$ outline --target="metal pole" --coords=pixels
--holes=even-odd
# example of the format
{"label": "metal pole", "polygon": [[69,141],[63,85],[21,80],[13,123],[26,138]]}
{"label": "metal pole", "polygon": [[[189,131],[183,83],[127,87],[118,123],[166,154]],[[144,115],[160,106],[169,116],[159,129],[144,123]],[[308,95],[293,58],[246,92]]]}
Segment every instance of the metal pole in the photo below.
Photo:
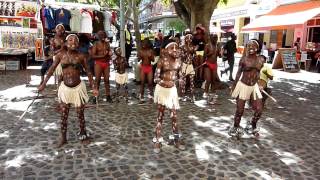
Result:
{"label": "metal pole", "polygon": [[123,0],[120,0],[120,44],[122,55],[124,58],[125,56],[125,37],[124,30],[125,26],[124,13],[124,4]]}

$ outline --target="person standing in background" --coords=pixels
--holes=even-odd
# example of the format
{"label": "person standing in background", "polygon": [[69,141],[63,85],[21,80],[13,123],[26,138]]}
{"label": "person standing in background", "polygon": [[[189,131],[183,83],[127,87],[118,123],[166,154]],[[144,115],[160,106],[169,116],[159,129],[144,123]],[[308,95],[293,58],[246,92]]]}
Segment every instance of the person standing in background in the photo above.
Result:
{"label": "person standing in background", "polygon": [[132,25],[131,24],[127,24],[126,28],[125,29],[125,56],[128,66],[128,68],[132,68],[133,67],[129,65],[129,59],[131,55],[133,45],[133,41],[132,36],[130,31],[132,27]]}
{"label": "person standing in background", "polygon": [[231,40],[228,41],[225,45],[223,49],[223,53],[226,57],[229,65],[229,67],[224,70],[221,71],[221,76],[228,71],[230,71],[229,75],[229,79],[230,81],[234,81],[233,76],[233,71],[235,59],[234,55],[237,51],[236,42],[234,41],[238,38],[237,37],[235,34],[231,34]]}

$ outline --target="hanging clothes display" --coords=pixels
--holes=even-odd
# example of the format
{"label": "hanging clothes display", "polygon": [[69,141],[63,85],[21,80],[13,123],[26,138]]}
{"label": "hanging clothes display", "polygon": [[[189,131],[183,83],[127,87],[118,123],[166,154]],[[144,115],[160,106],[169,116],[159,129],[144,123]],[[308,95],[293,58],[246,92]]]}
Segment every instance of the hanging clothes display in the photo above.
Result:
{"label": "hanging clothes display", "polygon": [[91,33],[93,32],[92,19],[92,13],[85,9],[83,9],[81,13],[81,28],[79,32],[82,33]]}
{"label": "hanging clothes display", "polygon": [[96,33],[101,30],[103,31],[105,30],[104,27],[104,16],[102,12],[95,10],[93,12],[93,22],[92,20],[93,28],[93,33]]}
{"label": "hanging clothes display", "polygon": [[71,13],[67,10],[63,8],[61,8],[56,10],[55,11],[55,23],[56,25],[61,24],[63,24],[65,28],[66,31],[70,31],[70,25]]}
{"label": "hanging clothes display", "polygon": [[44,12],[45,22],[45,26],[46,26],[48,30],[52,30],[54,29],[56,24],[55,23],[55,13],[54,9],[53,9],[49,6],[50,7],[46,7]]}
{"label": "hanging clothes display", "polygon": [[70,24],[71,31],[80,32],[81,30],[81,14],[79,10],[77,9],[71,9],[70,11],[71,15]]}

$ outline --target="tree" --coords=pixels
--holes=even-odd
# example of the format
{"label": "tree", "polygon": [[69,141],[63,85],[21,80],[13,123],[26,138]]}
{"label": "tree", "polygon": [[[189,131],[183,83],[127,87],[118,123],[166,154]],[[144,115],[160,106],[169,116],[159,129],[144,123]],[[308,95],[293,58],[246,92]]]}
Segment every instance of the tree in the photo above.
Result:
{"label": "tree", "polygon": [[178,31],[178,32],[182,32],[186,29],[186,25],[185,25],[184,21],[180,20],[182,19],[176,19],[178,20],[173,20],[169,21],[168,26],[169,27]]}
{"label": "tree", "polygon": [[179,17],[182,18],[187,25],[192,31],[196,25],[200,23],[201,24],[208,30],[211,17],[214,10],[217,6],[220,1],[224,2],[222,3],[227,3],[227,0],[173,0],[173,3],[175,7],[175,9]]}

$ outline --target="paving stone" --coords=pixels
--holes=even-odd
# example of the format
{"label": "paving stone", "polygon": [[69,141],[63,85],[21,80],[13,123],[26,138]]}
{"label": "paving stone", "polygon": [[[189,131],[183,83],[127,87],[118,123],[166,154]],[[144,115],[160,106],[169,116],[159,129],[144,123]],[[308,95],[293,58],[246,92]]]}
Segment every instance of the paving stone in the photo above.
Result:
{"label": "paving stone", "polygon": [[[137,99],[131,99],[129,105],[124,102],[102,105],[97,109],[100,115],[96,116],[96,108],[85,108],[85,116],[87,129],[91,132],[93,139],[92,143],[86,146],[80,144],[76,135],[79,129],[76,112],[71,107],[68,122],[68,144],[58,150],[54,148],[59,135],[60,123],[60,115],[55,112],[54,108],[58,102],[53,98],[38,99],[29,109],[29,111],[20,122],[17,117],[25,110],[31,101],[11,103],[12,96],[3,93],[8,90],[20,93],[12,95],[18,97],[37,96],[33,91],[36,87],[21,87],[25,82],[26,72],[15,71],[0,77],[0,179],[138,179],[247,179],[251,178],[260,179],[262,175],[252,172],[253,169],[261,169],[285,179],[320,179],[319,159],[320,143],[316,137],[320,135],[318,131],[319,125],[318,117],[320,96],[315,96],[319,91],[319,84],[299,80],[287,79],[279,79],[271,82],[273,94],[279,103],[274,104],[268,100],[266,109],[258,123],[261,130],[260,136],[257,140],[246,134],[240,141],[233,141],[227,136],[227,132],[232,122],[235,111],[234,105],[227,90],[221,90],[217,91],[219,106],[213,108],[197,101],[194,105],[188,102],[181,102],[181,108],[178,112],[178,120],[183,136],[188,148],[183,152],[164,144],[160,154],[154,154],[151,141],[154,135],[154,128],[157,115],[156,106],[151,104],[138,105]],[[171,133],[171,123],[167,111],[164,120],[162,133],[166,141]],[[3,165],[11,163],[22,157],[21,167],[4,169]],[[240,125],[245,126],[245,121],[251,119],[252,111],[246,109]],[[297,157],[302,160],[287,166],[283,161],[293,159]],[[51,83],[43,94],[54,94],[54,87]],[[34,79],[39,80],[38,71],[28,70]],[[201,100],[202,90],[196,88],[197,100]],[[140,88],[129,82],[130,92]],[[114,92],[114,80],[111,79],[111,91]],[[308,100],[302,101],[297,98],[304,98]],[[5,138],[7,129],[9,138]],[[100,104],[105,104],[101,97]],[[303,88],[300,92],[297,88]],[[224,66],[220,63],[219,68]],[[101,93],[105,91],[101,88]]]}

